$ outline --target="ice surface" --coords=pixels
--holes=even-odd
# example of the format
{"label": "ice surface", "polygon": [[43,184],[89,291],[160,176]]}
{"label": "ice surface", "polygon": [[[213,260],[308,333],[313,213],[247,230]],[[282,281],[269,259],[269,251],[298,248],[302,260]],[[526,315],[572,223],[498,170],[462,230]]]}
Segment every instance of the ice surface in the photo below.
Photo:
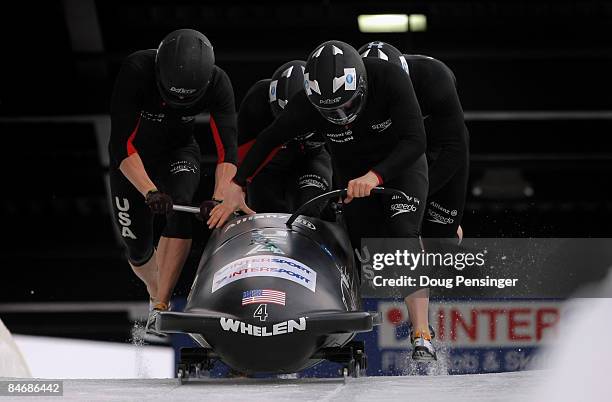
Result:
{"label": "ice surface", "polygon": [[[147,379],[123,380],[64,380],[64,401],[168,401],[172,400],[191,401],[234,401],[265,402],[279,400],[296,402],[305,401],[325,402],[330,401],[415,401],[438,402],[484,402],[523,401],[533,394],[537,384],[541,382],[545,373],[538,370],[510,373],[473,375],[441,376],[367,377],[356,379],[349,379],[346,384],[340,379],[223,379],[205,380],[179,385],[177,380],[167,379],[163,380]],[[58,397],[20,397],[19,401],[58,401]]]}

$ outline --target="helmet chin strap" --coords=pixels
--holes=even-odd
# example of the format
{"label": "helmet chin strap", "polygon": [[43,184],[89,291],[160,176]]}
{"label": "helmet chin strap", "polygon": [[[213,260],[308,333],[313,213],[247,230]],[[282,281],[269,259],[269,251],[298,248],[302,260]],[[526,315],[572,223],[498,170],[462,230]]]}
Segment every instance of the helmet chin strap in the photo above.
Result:
{"label": "helmet chin strap", "polygon": [[326,111],[318,108],[318,110],[323,117],[328,121],[334,124],[339,125],[346,125],[352,123],[358,116],[361,111],[364,107],[367,99],[367,94],[365,80],[361,79],[360,82],[360,86],[359,90],[361,93],[358,108],[347,116],[343,108],[340,108],[333,110],[339,117],[335,119],[331,117],[330,111]]}
{"label": "helmet chin strap", "polygon": [[352,115],[348,116],[347,116],[345,120],[334,122],[336,121],[332,121],[332,123],[339,125],[346,125],[351,123],[357,118],[358,114],[359,113],[353,113]]}
{"label": "helmet chin strap", "polygon": [[338,117],[340,118],[335,119],[325,113],[323,110],[319,109],[320,114],[328,121],[334,124],[339,125],[344,125],[352,123],[357,117],[358,113],[358,111],[347,116],[342,110],[337,110],[336,113],[341,114],[343,115]]}

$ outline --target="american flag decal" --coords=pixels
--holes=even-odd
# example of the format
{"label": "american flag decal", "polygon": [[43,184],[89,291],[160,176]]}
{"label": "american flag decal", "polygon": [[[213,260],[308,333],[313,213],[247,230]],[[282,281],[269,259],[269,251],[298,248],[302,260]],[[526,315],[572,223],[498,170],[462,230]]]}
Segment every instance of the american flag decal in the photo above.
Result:
{"label": "american flag decal", "polygon": [[281,305],[285,306],[285,292],[267,289],[259,289],[255,290],[249,290],[243,292],[242,303],[243,307],[245,305],[257,303],[272,303]]}

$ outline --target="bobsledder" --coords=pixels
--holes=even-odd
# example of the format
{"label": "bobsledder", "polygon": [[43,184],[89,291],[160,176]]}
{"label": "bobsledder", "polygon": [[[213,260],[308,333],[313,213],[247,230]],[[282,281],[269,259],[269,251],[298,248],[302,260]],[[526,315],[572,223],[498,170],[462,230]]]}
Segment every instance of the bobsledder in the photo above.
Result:
{"label": "bobsledder", "polygon": [[[184,312],[161,312],[155,328],[165,333],[188,333],[201,347],[181,349],[176,376],[183,380],[209,370],[216,361],[220,360],[237,372],[249,374],[262,373],[295,373],[325,360],[342,363],[344,376],[360,376],[368,364],[363,342],[352,341],[356,333],[369,331],[381,321],[380,313],[361,310],[359,277],[348,237],[340,223],[326,221],[300,214],[313,204],[345,196],[347,189],[331,191],[314,198],[303,205],[292,215],[280,213],[264,213],[234,217],[221,228],[214,231],[203,252]],[[195,207],[175,206],[176,211],[199,212]],[[398,190],[377,188],[371,192],[393,194]]]}

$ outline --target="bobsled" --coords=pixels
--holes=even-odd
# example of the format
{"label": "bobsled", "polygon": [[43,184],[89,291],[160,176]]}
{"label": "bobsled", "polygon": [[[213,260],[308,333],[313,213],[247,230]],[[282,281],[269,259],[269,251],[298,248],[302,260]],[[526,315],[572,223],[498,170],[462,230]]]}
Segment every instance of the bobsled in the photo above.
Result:
{"label": "bobsled", "polygon": [[[369,331],[382,320],[379,313],[362,310],[358,274],[348,236],[340,220],[328,221],[301,214],[315,204],[344,196],[347,189],[333,191],[317,196],[303,205],[293,214],[271,213],[237,216],[213,232],[203,253],[183,312],[161,312],[156,324],[157,330],[168,333],[188,333],[200,347],[181,349],[177,370],[178,379],[192,378],[209,369],[218,359],[237,372],[248,374],[268,373],[272,374],[295,373],[326,360],[341,363],[344,376],[359,376],[368,365],[363,342],[352,341],[356,333]],[[389,192],[381,187],[374,192]],[[185,212],[190,207],[178,207]]]}

